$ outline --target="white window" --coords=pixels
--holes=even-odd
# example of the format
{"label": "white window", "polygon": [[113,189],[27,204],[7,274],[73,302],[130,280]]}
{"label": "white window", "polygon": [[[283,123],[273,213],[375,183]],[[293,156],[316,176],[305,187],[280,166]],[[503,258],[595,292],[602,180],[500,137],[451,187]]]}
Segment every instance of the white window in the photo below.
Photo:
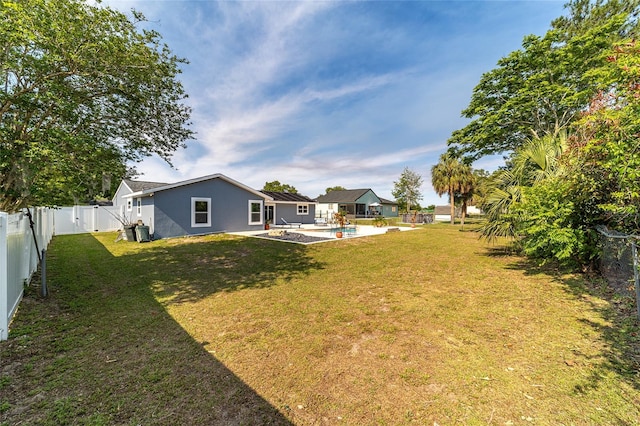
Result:
{"label": "white window", "polygon": [[300,215],[308,215],[309,213],[308,204],[298,204],[297,207],[297,214]]}
{"label": "white window", "polygon": [[396,206],[392,206],[392,212],[396,212]]}
{"label": "white window", "polygon": [[137,216],[142,216],[142,207],[141,198],[137,198],[136,200],[137,212]]}
{"label": "white window", "polygon": [[131,212],[132,210],[132,199],[130,198],[128,199],[127,200],[127,208],[126,208],[128,212]]}
{"label": "white window", "polygon": [[262,224],[263,210],[263,200],[249,200],[249,225]]}
{"label": "white window", "polygon": [[211,198],[207,198],[191,197],[191,227],[211,227]]}

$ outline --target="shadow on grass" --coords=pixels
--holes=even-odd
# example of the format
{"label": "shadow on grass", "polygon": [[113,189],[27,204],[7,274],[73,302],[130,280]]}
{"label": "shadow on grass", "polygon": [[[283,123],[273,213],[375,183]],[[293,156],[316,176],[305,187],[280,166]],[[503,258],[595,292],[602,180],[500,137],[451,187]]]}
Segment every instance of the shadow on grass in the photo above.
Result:
{"label": "shadow on grass", "polygon": [[264,288],[280,283],[287,283],[290,279],[324,267],[308,255],[305,246],[251,238],[223,236],[218,239],[211,240],[196,238],[179,239],[172,246],[148,244],[143,251],[124,255],[124,261],[130,265],[135,265],[137,279],[142,280],[151,288],[155,290],[157,296],[171,299],[171,303],[194,302],[218,292],[227,292],[250,288]]}
{"label": "shadow on grass", "polygon": [[[618,295],[600,277],[581,277],[579,278],[559,279],[573,295],[578,296],[586,294],[592,297],[586,299],[594,310],[606,321],[596,322],[585,318],[580,321],[595,330],[608,343],[608,348],[605,353],[606,359],[600,366],[602,370],[611,372],[636,389],[640,389],[640,329],[636,315],[635,304],[632,298]],[[602,376],[602,372],[595,369],[592,374],[585,382],[584,388],[577,388],[576,391],[582,393],[586,388],[596,387]],[[598,299],[606,301],[608,303],[594,303]]]}
{"label": "shadow on grass", "polygon": [[[594,321],[587,318],[578,319],[579,321],[593,329],[603,340],[607,347],[603,354],[604,360],[595,366],[589,376],[579,385],[574,389],[578,395],[590,389],[597,389],[608,374],[612,374],[635,389],[640,389],[640,329],[636,313],[634,299],[616,294],[611,287],[607,285],[605,280],[595,274],[571,273],[555,265],[541,266],[530,260],[520,258],[509,265],[511,269],[523,271],[528,275],[544,274],[562,285],[565,291],[571,296],[588,304],[591,310],[597,314],[604,321]],[[493,256],[508,256],[508,249],[490,248],[488,255]],[[583,354],[586,358],[590,357]]]}
{"label": "shadow on grass", "polygon": [[228,238],[176,241],[160,244],[114,246],[111,235],[94,237],[87,234],[54,238],[49,250],[48,269],[50,296],[47,300],[39,299],[33,290],[28,291],[12,327],[9,341],[0,345],[3,367],[0,371],[0,424],[197,424],[235,425],[239,424],[290,425],[296,416],[284,407],[279,411],[257,393],[203,347],[207,342],[197,342],[170,316],[156,298],[158,285],[181,302],[202,298],[217,292],[272,285],[321,266],[313,262],[301,247],[261,240]]}

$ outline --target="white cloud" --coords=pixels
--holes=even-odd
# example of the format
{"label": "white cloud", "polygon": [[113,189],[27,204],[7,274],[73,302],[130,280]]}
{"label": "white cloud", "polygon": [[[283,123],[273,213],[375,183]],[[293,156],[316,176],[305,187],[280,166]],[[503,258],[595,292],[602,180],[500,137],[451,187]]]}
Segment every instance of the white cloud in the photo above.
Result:
{"label": "white cloud", "polygon": [[[498,58],[519,45],[522,35],[548,27],[551,8],[562,2],[407,2],[398,7],[390,2],[268,2],[109,0],[104,3],[126,12],[133,7],[149,17],[149,27],[159,31],[176,55],[190,60],[181,77],[190,95],[197,141],[173,156],[176,172],[152,157],[139,166],[148,180],[175,181],[219,172],[259,189],[266,181],[279,180],[294,186],[307,195],[316,196],[329,186],[370,187],[379,195],[390,199],[393,185],[406,165],[424,176],[425,204],[444,203],[431,191],[429,169],[446,149],[446,141],[452,131],[466,124],[459,112],[466,107],[474,85]],[[474,165],[491,170],[502,160],[491,158]]]}

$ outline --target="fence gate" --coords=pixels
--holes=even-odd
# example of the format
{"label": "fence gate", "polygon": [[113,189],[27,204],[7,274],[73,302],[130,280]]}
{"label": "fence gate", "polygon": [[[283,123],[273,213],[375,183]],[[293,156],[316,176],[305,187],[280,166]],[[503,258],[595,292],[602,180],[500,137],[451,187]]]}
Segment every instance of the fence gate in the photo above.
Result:
{"label": "fence gate", "polygon": [[123,227],[116,218],[120,213],[120,208],[111,206],[74,206],[55,209],[55,234],[60,235],[95,232],[115,231]]}

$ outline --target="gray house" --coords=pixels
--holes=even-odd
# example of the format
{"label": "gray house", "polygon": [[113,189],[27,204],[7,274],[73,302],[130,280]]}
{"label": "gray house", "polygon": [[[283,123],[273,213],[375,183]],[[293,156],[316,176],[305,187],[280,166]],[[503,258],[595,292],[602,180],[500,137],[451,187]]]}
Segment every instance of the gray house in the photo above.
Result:
{"label": "gray house", "polygon": [[[133,193],[155,188],[170,185],[167,183],[140,181],[136,181],[129,179],[125,179],[121,181],[112,201],[112,205],[116,207],[125,207],[124,212],[132,212],[133,198],[123,198],[123,196]],[[129,217],[130,213],[125,215]]]}
{"label": "gray house", "polygon": [[370,217],[380,215],[387,217],[398,217],[398,212],[397,203],[384,199],[380,198],[370,189],[355,189],[351,190],[337,190],[331,191],[324,195],[318,197],[318,208],[320,217],[330,217],[335,213],[339,211],[346,211],[348,215],[355,217]]}
{"label": "gray house", "polygon": [[141,221],[148,226],[154,239],[191,235],[264,229],[265,203],[274,202],[273,198],[266,194],[253,189],[221,174],[214,174],[171,184],[125,180],[120,184],[113,201],[115,206],[120,206],[122,213],[132,222]]}
{"label": "gray house", "polygon": [[280,192],[260,191],[272,200],[265,202],[265,220],[275,225],[284,225],[284,221],[290,223],[313,224],[315,218],[317,202],[303,195],[284,192]]}

